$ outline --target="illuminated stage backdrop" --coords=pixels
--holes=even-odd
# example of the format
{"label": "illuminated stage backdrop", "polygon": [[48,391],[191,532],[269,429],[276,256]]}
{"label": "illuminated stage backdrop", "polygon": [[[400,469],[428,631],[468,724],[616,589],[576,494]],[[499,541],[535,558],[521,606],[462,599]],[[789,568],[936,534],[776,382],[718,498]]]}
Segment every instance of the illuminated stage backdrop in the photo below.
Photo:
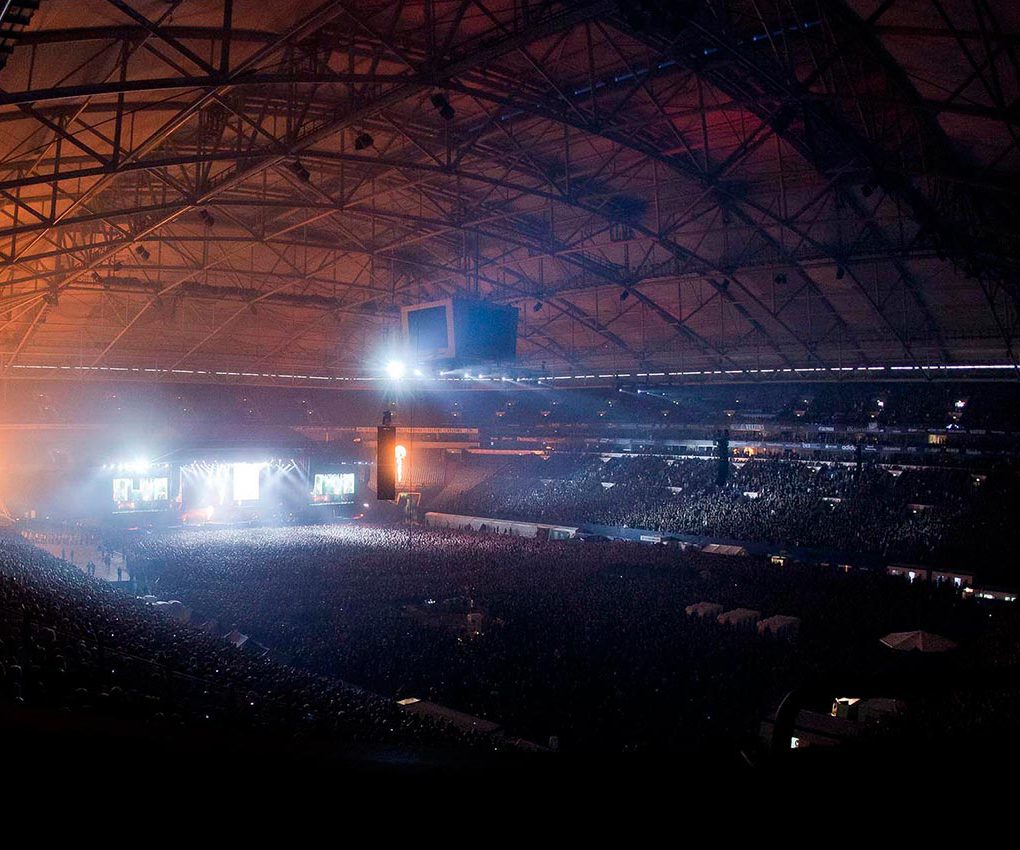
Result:
{"label": "illuminated stage backdrop", "polygon": [[183,498],[186,510],[212,509],[219,516],[219,509],[226,507],[255,507],[272,498],[278,487],[287,476],[298,474],[298,468],[294,461],[275,460],[259,462],[217,462],[197,461],[181,466]]}

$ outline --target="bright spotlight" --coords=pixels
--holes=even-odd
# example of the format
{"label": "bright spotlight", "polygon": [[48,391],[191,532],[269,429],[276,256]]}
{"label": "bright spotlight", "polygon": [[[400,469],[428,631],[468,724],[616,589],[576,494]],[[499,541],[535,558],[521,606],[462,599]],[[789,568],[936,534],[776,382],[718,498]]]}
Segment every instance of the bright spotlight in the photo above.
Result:
{"label": "bright spotlight", "polygon": [[399,380],[403,378],[406,372],[405,364],[399,361],[390,361],[386,366],[386,372],[389,377],[394,380]]}

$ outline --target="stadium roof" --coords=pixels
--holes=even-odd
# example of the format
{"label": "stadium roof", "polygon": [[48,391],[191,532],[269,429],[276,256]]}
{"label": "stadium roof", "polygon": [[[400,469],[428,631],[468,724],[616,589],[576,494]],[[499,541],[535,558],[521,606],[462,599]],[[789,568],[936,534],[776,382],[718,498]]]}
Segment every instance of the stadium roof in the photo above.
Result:
{"label": "stadium roof", "polygon": [[71,367],[112,377],[134,368],[168,376],[356,375],[398,326],[399,306],[464,292],[521,307],[521,364],[551,371],[726,370],[1012,363],[1016,344],[1020,208],[1020,6],[1007,0],[854,0],[850,2],[609,0],[347,0],[340,2],[44,0],[6,4],[0,39],[0,375],[35,376],[39,366]]}

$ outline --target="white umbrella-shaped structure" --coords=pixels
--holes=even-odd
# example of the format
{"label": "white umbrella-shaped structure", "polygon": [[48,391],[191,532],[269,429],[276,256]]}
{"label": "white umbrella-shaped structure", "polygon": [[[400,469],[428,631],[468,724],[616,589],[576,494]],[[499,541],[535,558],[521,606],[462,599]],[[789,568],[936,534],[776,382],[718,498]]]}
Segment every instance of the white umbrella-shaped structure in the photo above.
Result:
{"label": "white umbrella-shaped structure", "polygon": [[891,633],[880,639],[881,643],[895,650],[907,652],[912,651],[919,651],[925,653],[946,652],[956,648],[957,644],[948,638],[929,632],[918,630],[902,632]]}

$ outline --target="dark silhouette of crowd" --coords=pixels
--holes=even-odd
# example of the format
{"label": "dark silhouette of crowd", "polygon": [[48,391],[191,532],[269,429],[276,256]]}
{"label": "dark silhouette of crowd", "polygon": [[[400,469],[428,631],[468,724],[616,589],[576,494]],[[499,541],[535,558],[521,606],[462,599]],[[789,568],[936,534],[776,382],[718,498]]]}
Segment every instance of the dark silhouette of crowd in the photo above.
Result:
{"label": "dark silhouette of crowd", "polygon": [[229,733],[275,739],[321,741],[341,746],[389,744],[490,749],[495,745],[411,715],[388,700],[330,678],[290,667],[229,645],[217,631],[188,628],[159,609],[123,593],[17,538],[0,534],[0,698],[15,706],[67,716],[103,718],[137,726],[151,733]]}
{"label": "dark silhouette of crowd", "polygon": [[1020,505],[1020,482],[1013,472],[994,471],[981,474],[961,469],[893,467],[763,459],[731,463],[727,483],[717,484],[718,464],[712,459],[554,455],[547,460],[532,456],[501,461],[486,480],[438,507],[449,513],[564,524],[621,526],[794,547],[800,546],[869,554],[890,561],[928,562],[941,566],[972,567],[978,563],[992,575],[1006,569],[1020,541],[1014,517]]}
{"label": "dark silhouette of crowd", "polygon": [[[509,536],[407,528],[319,526],[294,528],[175,532],[145,537],[135,552],[158,577],[157,592],[233,623],[296,666],[352,681],[393,698],[421,697],[501,723],[514,734],[544,744],[554,737],[563,750],[687,750],[727,746],[755,738],[760,719],[788,689],[816,672],[867,670],[886,653],[877,640],[887,631],[923,626],[958,636],[983,625],[976,608],[947,588],[920,587],[877,573],[848,573],[822,568],[778,568],[755,558],[728,558],[664,546],[532,540]],[[737,631],[685,616],[684,606],[704,600],[804,618],[800,638],[794,643]]]}

